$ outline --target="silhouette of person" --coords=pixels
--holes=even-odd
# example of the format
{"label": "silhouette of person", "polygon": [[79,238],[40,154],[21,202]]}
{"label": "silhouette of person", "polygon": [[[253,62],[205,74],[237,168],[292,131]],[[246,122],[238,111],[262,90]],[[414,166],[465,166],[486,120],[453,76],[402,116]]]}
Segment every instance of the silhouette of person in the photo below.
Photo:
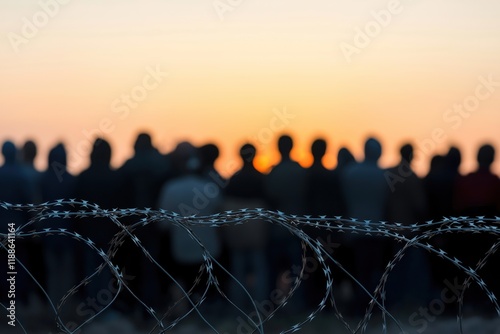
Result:
{"label": "silhouette of person", "polygon": [[[156,209],[161,186],[170,175],[170,169],[167,161],[152,144],[151,136],[147,133],[139,133],[134,145],[135,154],[123,164],[118,171],[124,183],[123,187],[126,198],[127,207],[132,207],[141,209],[148,208]],[[127,271],[136,274],[137,279],[129,284],[139,290],[143,299],[147,305],[156,306],[162,302],[158,293],[161,289],[157,267],[144,257],[141,250],[130,239],[119,249],[119,262],[122,262]],[[151,256],[158,261],[160,260],[161,248],[161,234],[157,224],[150,224],[135,230],[135,234],[147,248]],[[139,261],[127,261],[134,257]]]}
{"label": "silhouette of person", "polygon": [[461,161],[461,154],[458,148],[454,147],[451,147],[446,155],[436,155],[432,157],[428,174],[424,178],[424,185],[427,196],[430,218],[435,219],[441,219],[446,216],[448,217],[456,214],[453,205],[453,199],[455,191],[456,181],[460,176],[459,169]]}
{"label": "silhouette of person", "polygon": [[414,172],[411,166],[414,151],[412,144],[405,144],[400,148],[401,161],[395,166],[388,169],[388,173],[396,176],[394,183],[389,196],[388,211],[388,219],[393,222],[400,222],[408,225],[423,221],[428,216],[427,201],[422,181]]}
{"label": "silhouette of person", "polygon": [[[30,140],[27,140],[22,147],[20,152],[21,164],[28,178],[32,202],[37,204],[41,202],[41,195],[40,182],[41,172],[35,168],[34,163],[37,153],[37,147],[34,141]],[[30,266],[30,270],[37,273],[37,278],[42,282],[46,282],[46,272],[44,264],[42,240],[41,238],[31,238],[27,240],[26,239]],[[44,294],[39,290],[37,290],[40,297],[45,298]]]}
{"label": "silhouette of person", "polygon": [[[292,160],[290,155],[293,147],[293,139],[287,135],[282,135],[278,140],[278,149],[281,156],[281,160],[271,171],[265,178],[264,185],[267,200],[272,209],[281,211],[287,214],[306,214],[307,173],[305,169],[301,167],[299,163]],[[294,279],[293,277],[284,277],[290,272],[290,268],[300,268],[301,262],[301,252],[300,243],[293,239],[287,229],[274,224],[270,228],[270,243],[269,252],[272,264],[271,269],[271,274],[272,280],[276,280],[279,289],[285,293],[288,292]],[[303,291],[299,289],[295,296],[298,300],[294,307],[304,307]],[[293,273],[293,275],[298,275],[298,273]]]}
{"label": "silhouette of person", "polygon": [[40,203],[40,186],[39,181],[41,173],[35,168],[34,163],[37,153],[37,148],[35,142],[31,140],[26,141],[21,150],[21,161],[24,169],[30,181],[32,196],[34,203]]}
{"label": "silhouette of person", "polygon": [[[118,173],[112,169],[110,165],[112,150],[110,145],[104,138],[98,138],[94,141],[90,157],[90,166],[79,174],[76,178],[75,194],[78,199],[87,201],[98,205],[104,209],[110,209],[119,207],[121,202],[120,197],[123,193],[119,187],[123,183]],[[102,249],[106,253],[113,236],[118,232],[118,228],[108,218],[95,217],[81,224],[81,234],[93,241],[98,249]],[[110,271],[105,267],[99,275],[93,277],[91,284],[87,285],[87,292],[90,298],[96,298],[98,291],[104,287],[107,287],[112,279]],[[86,248],[83,255],[84,261],[84,271],[87,276],[94,273],[99,265],[105,260],[92,249]]]}
{"label": "silhouette of person", "polygon": [[140,133],[137,137],[134,146],[134,156],[129,159],[120,167],[118,171],[121,175],[122,179],[126,182],[124,187],[127,194],[131,197],[126,200],[130,206],[140,208],[157,208],[157,201],[161,187],[168,176],[170,167],[167,161],[153,145],[151,137],[148,133]]}
{"label": "silhouette of person", "polygon": [[[429,218],[438,221],[442,220],[445,217],[455,216],[457,213],[453,206],[456,183],[458,178],[460,177],[459,168],[461,161],[461,154],[458,148],[454,147],[450,147],[446,155],[436,155],[432,157],[428,174],[424,177],[423,181],[429,208]],[[444,280],[449,278],[450,273],[457,269],[452,264],[445,262],[438,257],[432,256],[430,260],[435,286],[441,286]],[[448,235],[446,236],[438,235],[430,241],[437,248],[449,251],[455,248],[453,244],[460,244],[460,236],[456,235]]]}
{"label": "silhouette of person", "polygon": [[333,173],[323,165],[322,160],[326,153],[327,143],[324,139],[316,139],[311,146],[311,151],[313,158],[313,163],[307,170],[307,193],[306,197],[308,204],[308,213],[317,216],[323,215],[332,216],[335,214],[334,205],[335,199],[334,195],[336,186]]}
{"label": "silhouette of person", "polygon": [[90,166],[79,174],[76,181],[76,193],[79,198],[98,204],[101,208],[109,209],[116,208],[120,204],[119,187],[121,183],[121,175],[111,168],[110,164],[111,160],[112,150],[110,145],[104,138],[98,138],[94,141],[90,159]]}
{"label": "silhouette of person", "polygon": [[[5,141],[2,146],[2,154],[4,159],[4,163],[0,168],[0,201],[4,201],[13,204],[27,204],[33,202],[30,180],[25,170],[17,160],[18,151],[14,143],[10,141]],[[29,217],[25,211],[4,210],[0,205],[0,220],[3,233],[7,233],[8,224],[15,223],[15,229],[19,228],[28,221]],[[16,302],[20,304],[23,303],[28,303],[29,294],[27,284],[27,275],[18,263],[17,268],[19,274],[16,279]],[[32,272],[32,264],[29,252],[30,244],[30,240],[17,238],[16,241],[16,252],[17,262],[23,263]],[[3,291],[8,291],[7,286],[7,275],[5,270],[3,270],[0,279],[1,279],[0,286]],[[6,301],[7,292],[0,297],[2,301]]]}
{"label": "silhouette of person", "polygon": [[298,162],[292,160],[290,154],[293,147],[293,139],[287,135],[283,135],[278,140],[278,149],[281,156],[280,162],[272,168],[271,172],[265,177],[265,193],[273,208],[284,212],[288,214],[302,214],[306,213],[306,198],[305,200],[307,181],[307,174],[304,168],[302,168]]}
{"label": "silhouette of person", "polygon": [[475,216],[479,215],[493,217],[498,214],[500,199],[500,182],[498,176],[491,172],[491,166],[495,158],[495,150],[492,145],[486,144],[481,146],[477,154],[478,169],[471,173],[456,180],[455,205],[456,211],[461,215]]}
{"label": "silhouette of person", "polygon": [[[364,145],[365,160],[359,163],[349,165],[342,174],[341,185],[346,202],[347,215],[360,220],[381,221],[386,219],[386,210],[389,191],[389,186],[385,176],[385,171],[377,165],[382,153],[382,146],[376,138],[369,138]],[[346,246],[351,248],[354,255],[354,267],[355,277],[369,292],[373,292],[381,277],[384,266],[384,256],[387,251],[388,246],[384,239],[378,237],[361,234],[347,234],[346,239]],[[368,298],[363,290],[357,287],[358,296],[356,300],[361,303],[356,306],[365,308]],[[359,313],[362,309],[352,310]]]}
{"label": "silhouette of person", "polygon": [[[427,201],[422,180],[415,174],[411,166],[414,152],[412,144],[404,144],[400,150],[401,160],[397,165],[387,170],[388,179],[391,189],[388,199],[387,214],[390,222],[397,222],[409,225],[421,222],[428,216],[427,209]],[[388,281],[388,302],[399,306],[418,305],[428,301],[429,293],[431,286],[431,276],[429,260],[425,251],[416,247],[407,248],[403,259],[398,263]],[[402,243],[394,243],[392,254],[396,254],[402,247]],[[413,237],[412,233],[406,232],[406,237]],[[408,290],[408,286],[413,287]]]}
{"label": "silhouette of person", "polygon": [[447,216],[456,215],[457,212],[454,210],[453,199],[456,191],[456,187],[457,181],[461,176],[459,169],[461,162],[461,155],[460,151],[457,147],[451,146],[445,158],[445,167],[446,173],[443,174],[444,180],[444,192],[443,194],[446,213]]}
{"label": "silhouette of person", "polygon": [[209,144],[204,145],[199,148],[199,152],[202,166],[202,173],[216,183],[220,188],[224,188],[227,186],[227,182],[218,172],[215,167],[215,163],[219,156],[219,149],[216,145],[212,143],[207,143]]}
{"label": "silhouette of person", "polygon": [[[307,213],[316,216],[327,216],[331,217],[336,214],[337,198],[339,191],[338,183],[334,173],[323,165],[323,159],[327,150],[327,143],[322,137],[314,140],[311,146],[311,151],[313,158],[313,163],[307,170],[307,186],[306,190],[307,208]],[[308,278],[312,282],[306,285],[308,306],[314,307],[324,294],[323,288],[327,283],[324,274],[320,271],[308,273]],[[310,236],[319,241],[324,243],[331,242],[339,243],[340,239],[335,235],[326,231],[312,227],[303,227],[303,230]]]}
{"label": "silhouette of person", "polygon": [[343,147],[339,150],[337,158],[337,165],[336,169],[338,170],[342,170],[350,164],[356,162],[356,161],[353,155],[347,148]]}
{"label": "silhouette of person", "polygon": [[[500,178],[491,171],[491,167],[495,159],[495,150],[493,146],[489,144],[485,144],[480,147],[477,154],[477,162],[478,166],[477,170],[456,179],[455,196],[454,196],[456,212],[462,216],[472,216],[470,217],[483,216],[493,218],[499,215],[500,193]],[[466,233],[454,236],[450,243],[452,255],[458,258],[467,266],[474,268],[480,259],[484,257],[489,248],[497,241],[497,236],[483,233],[477,234]],[[490,265],[499,259],[498,255],[494,254],[489,260],[489,264],[481,270],[481,276],[493,291],[497,291],[500,286],[496,269]],[[472,287],[472,292],[471,302],[476,303],[482,307],[481,310],[487,313],[491,312],[489,300],[479,297],[483,295],[479,288]],[[474,289],[477,293],[473,293]]]}
{"label": "silhouette of person", "polygon": [[385,211],[389,190],[384,171],[377,165],[382,153],[382,148],[378,140],[374,138],[369,138],[365,144],[365,160],[359,163],[353,164],[346,168],[341,181],[343,190],[347,204],[347,212],[351,217],[363,220],[371,220],[378,221],[386,219]]}
{"label": "silhouette of person", "polygon": [[[357,163],[352,153],[345,147],[341,147],[337,154],[337,164],[335,168],[332,172],[333,186],[333,198],[332,202],[333,212],[332,216],[339,216],[345,218],[347,215],[347,206],[343,191],[341,184],[345,170],[351,165]],[[330,254],[335,257],[339,263],[350,272],[354,272],[354,268],[353,264],[355,263],[353,250],[346,246],[349,242],[346,242],[346,237],[349,241],[349,237],[342,233],[334,233],[326,236],[326,238],[330,238],[331,242],[335,242],[340,246],[334,249],[335,254]],[[351,279],[343,270],[336,268],[332,268],[337,279],[334,283],[338,292],[339,291],[347,292],[340,295],[345,302],[349,299],[349,295],[348,291],[352,290],[351,285]],[[324,285],[322,282],[320,286]]]}
{"label": "silhouette of person", "polygon": [[345,217],[347,214],[347,210],[346,201],[342,189],[341,181],[343,176],[343,174],[347,167],[356,162],[355,158],[347,148],[343,147],[338,151],[337,158],[337,164],[336,168],[332,171],[334,185],[333,188],[334,192],[333,209],[333,215],[337,216],[341,216]]}
{"label": "silhouette of person", "polygon": [[[181,175],[166,182],[161,189],[159,201],[159,207],[163,209],[178,213],[183,216],[202,215],[209,215],[220,211],[223,203],[222,195],[218,186],[208,178],[202,175],[202,167],[198,149],[188,142],[181,142],[171,154],[172,161],[178,170],[182,171]],[[189,288],[193,285],[201,264],[204,263],[203,251],[199,244],[191,238],[189,233],[180,226],[171,222],[165,222],[162,226],[170,232],[170,250],[177,268],[176,275],[184,289]],[[210,226],[188,226],[192,232],[200,241],[211,255],[216,259],[220,256],[221,248],[218,232]],[[172,292],[175,300],[183,296],[175,286]]]}
{"label": "silhouette of person", "polygon": [[[247,288],[254,300],[261,301],[266,300],[269,295],[269,265],[266,254],[266,248],[268,244],[269,232],[267,222],[256,219],[241,224],[223,228],[222,232],[229,251],[231,272],[237,280]],[[232,210],[248,208],[266,208],[267,206],[263,198],[264,194],[264,175],[254,167],[253,162],[256,155],[256,148],[251,144],[244,144],[240,150],[240,156],[243,162],[243,166],[229,180],[225,193],[224,210]],[[233,279],[230,283],[230,299],[240,306],[249,302],[240,286]],[[251,284],[247,284],[250,276],[254,277]]]}
{"label": "silhouette of person", "polygon": [[[76,266],[76,255],[73,239],[67,235],[55,235],[42,237],[43,243],[43,261],[47,275],[47,291],[50,298],[54,304],[58,303],[71,287],[77,283],[75,278]],[[63,144],[59,143],[50,150],[48,157],[48,165],[46,170],[41,174],[40,179],[41,199],[43,202],[48,201],[53,201],[59,199],[71,199],[74,195],[76,178],[67,171],[67,157],[66,150]],[[72,219],[68,218],[49,218],[44,221],[44,227],[57,228],[64,228],[70,231],[74,231],[74,224]],[[70,211],[72,207],[59,207],[58,210],[66,210]]]}
{"label": "silhouette of person", "polygon": [[440,219],[447,215],[449,215],[451,210],[448,203],[449,199],[445,198],[446,190],[448,186],[446,180],[447,178],[446,173],[446,157],[441,155],[436,155],[432,157],[428,174],[424,177],[423,182],[428,202],[429,212],[429,219]]}
{"label": "silhouette of person", "polygon": [[242,198],[259,199],[257,200],[264,201],[265,196],[264,191],[264,175],[255,168],[254,161],[257,152],[254,145],[247,143],[240,148],[240,156],[243,162],[243,166],[231,177],[225,190],[225,192],[228,196]]}

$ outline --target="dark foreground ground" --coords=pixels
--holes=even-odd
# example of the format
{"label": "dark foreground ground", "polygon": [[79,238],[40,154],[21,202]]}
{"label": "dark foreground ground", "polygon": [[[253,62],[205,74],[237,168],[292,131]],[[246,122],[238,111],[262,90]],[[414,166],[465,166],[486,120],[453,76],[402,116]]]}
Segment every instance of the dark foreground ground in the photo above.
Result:
{"label": "dark foreground ground", "polygon": [[[106,334],[110,333],[133,334],[160,333],[157,329],[153,330],[154,323],[150,321],[139,321],[139,316],[130,316],[126,317],[116,312],[110,312],[95,319],[76,334]],[[419,317],[412,323],[408,312],[398,312],[393,313],[403,327],[403,332],[395,326],[394,322],[388,321],[388,329],[386,333],[399,333],[411,334],[416,333],[437,334],[460,333],[456,316],[443,315],[427,319]],[[18,324],[15,328],[7,325],[7,318],[3,319],[0,325],[0,333],[4,334],[16,333],[51,334],[62,333],[54,328],[53,314],[47,309],[29,310],[24,310],[23,316],[26,332]],[[215,309],[207,317],[220,334],[246,334],[253,333],[251,327],[236,314]],[[331,311],[325,310],[314,319],[302,327],[297,333],[353,333],[344,327]],[[500,317],[485,317],[478,314],[474,314],[472,309],[472,313],[464,316],[463,325],[463,333],[474,334],[500,334]],[[274,334],[289,329],[294,324],[308,317],[308,313],[299,313],[294,315],[277,315],[267,322],[264,328],[264,333]],[[186,334],[194,334],[217,333],[211,329],[197,316],[193,315],[179,323],[175,328],[165,333]],[[384,333],[379,312],[370,319],[366,334]],[[354,329],[359,318],[350,317],[347,321]],[[362,333],[361,329],[356,333]]]}

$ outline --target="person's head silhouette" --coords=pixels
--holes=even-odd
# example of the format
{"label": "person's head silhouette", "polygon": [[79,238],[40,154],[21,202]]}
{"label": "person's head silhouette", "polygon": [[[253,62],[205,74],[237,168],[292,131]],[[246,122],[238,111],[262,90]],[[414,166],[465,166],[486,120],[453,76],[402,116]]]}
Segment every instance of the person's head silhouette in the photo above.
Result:
{"label": "person's head silhouette", "polygon": [[400,149],[401,160],[406,163],[409,164],[411,164],[413,157],[414,150],[412,145],[408,143],[409,144],[404,144]]}
{"label": "person's head silhouette", "polygon": [[97,138],[94,142],[92,151],[90,157],[91,165],[104,165],[109,166],[111,159],[111,147],[109,143],[105,139],[101,138]]}
{"label": "person's head silhouette", "polygon": [[435,155],[431,158],[429,174],[430,173],[440,173],[444,171],[446,166],[446,160],[445,156],[441,155]]}
{"label": "person's head silhouette", "polygon": [[446,156],[446,160],[447,168],[453,171],[454,171],[458,172],[461,162],[461,153],[460,151],[457,147],[451,146]]}
{"label": "person's head silhouette", "polygon": [[16,161],[17,149],[14,143],[10,141],[6,141],[3,143],[2,150],[2,154],[4,158],[5,164],[14,164]]}
{"label": "person's head silhouette", "polygon": [[199,150],[189,142],[180,142],[171,154],[173,162],[177,169],[183,174],[199,173],[202,167],[199,152]]}
{"label": "person's head silhouette", "polygon": [[199,148],[199,153],[201,156],[202,162],[205,168],[209,168],[214,166],[216,160],[218,159],[219,155],[219,149],[216,144],[210,143],[205,145],[204,145]]}
{"label": "person's head silhouette", "polygon": [[481,146],[478,152],[477,157],[477,161],[481,169],[489,169],[493,162],[495,158],[495,150],[493,146],[488,144],[484,144],[486,145]]}
{"label": "person's head silhouette", "polygon": [[278,142],[278,149],[280,153],[282,160],[284,159],[288,160],[290,158],[290,154],[293,147],[293,139],[288,135],[283,135],[279,137]]}
{"label": "person's head silhouette", "polygon": [[50,167],[54,164],[58,164],[58,168],[62,168],[66,170],[67,158],[66,150],[63,143],[59,143],[51,149],[48,156],[48,163]]}
{"label": "person's head silhouette", "polygon": [[21,153],[22,151],[22,161],[27,164],[32,165],[37,154],[37,148],[35,142],[31,140],[27,140],[29,141],[26,141],[22,148]]}
{"label": "person's head silhouette", "polygon": [[373,138],[369,138],[365,143],[364,151],[365,155],[365,161],[370,162],[377,163],[381,156],[382,152],[382,148],[380,143],[377,139]]}
{"label": "person's head silhouette", "polygon": [[339,151],[337,155],[337,169],[343,168],[351,163],[355,162],[355,159],[353,155],[347,148],[343,147],[339,150]]}
{"label": "person's head silhouette", "polygon": [[256,155],[256,150],[255,146],[249,143],[245,143],[240,149],[240,156],[243,161],[244,165],[252,165]]}
{"label": "person's head silhouette", "polygon": [[143,152],[148,150],[152,148],[152,141],[151,136],[147,133],[140,133],[137,137],[137,138],[134,145],[134,149],[136,153],[139,152]]}
{"label": "person's head silhouette", "polygon": [[319,138],[314,141],[311,147],[311,151],[315,163],[321,163],[322,159],[326,153],[327,146],[327,142],[323,139]]}

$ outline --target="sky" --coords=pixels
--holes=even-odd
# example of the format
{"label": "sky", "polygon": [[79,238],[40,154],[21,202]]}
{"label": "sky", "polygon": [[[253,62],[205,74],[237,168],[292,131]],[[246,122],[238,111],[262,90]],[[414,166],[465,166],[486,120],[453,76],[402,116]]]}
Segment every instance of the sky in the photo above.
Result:
{"label": "sky", "polygon": [[[142,0],[58,0],[24,1],[5,0],[0,6],[0,142],[9,139],[20,145],[27,139],[34,139],[39,147],[38,168],[45,168],[48,149],[61,140],[67,145],[70,170],[77,173],[87,166],[90,144],[97,135],[103,135],[113,146],[113,165],[117,167],[133,154],[132,145],[139,131],[150,131],[155,145],[164,153],[174,148],[178,141],[189,140],[198,145],[213,141],[220,146],[221,156],[216,166],[226,176],[235,171],[240,164],[237,153],[242,144],[250,140],[259,150],[257,166],[265,171],[277,161],[276,138],[283,133],[291,133],[296,143],[292,156],[306,166],[311,162],[309,147],[314,139],[321,137],[328,141],[327,167],[334,168],[339,147],[346,146],[361,160],[363,144],[368,136],[378,137],[383,145],[382,167],[388,167],[398,162],[398,148],[408,141],[417,147],[415,167],[420,176],[426,173],[431,155],[445,153],[450,145],[457,145],[463,152],[462,173],[475,169],[475,155],[479,145],[488,142],[500,148],[500,2],[493,0],[460,1],[402,0],[379,1],[343,0]],[[495,171],[500,174],[500,164],[495,162]]]}

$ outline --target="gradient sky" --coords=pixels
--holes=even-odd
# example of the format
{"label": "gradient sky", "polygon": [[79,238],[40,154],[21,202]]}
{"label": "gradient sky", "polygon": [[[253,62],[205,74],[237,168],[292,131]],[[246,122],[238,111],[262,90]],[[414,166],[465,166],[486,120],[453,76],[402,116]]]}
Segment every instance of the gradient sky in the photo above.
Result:
{"label": "gradient sky", "polygon": [[[77,172],[86,166],[87,158],[78,154],[88,148],[88,139],[83,132],[97,129],[103,120],[112,131],[106,134],[114,148],[113,163],[116,167],[132,154],[132,144],[139,130],[151,131],[155,143],[163,153],[172,149],[179,140],[192,140],[196,145],[214,141],[221,146],[220,171],[227,176],[238,165],[237,152],[240,145],[249,139],[260,148],[259,166],[265,168],[276,161],[274,140],[265,136],[277,109],[294,115],[284,130],[274,134],[292,133],[296,141],[294,156],[306,166],[309,160],[308,149],[315,137],[322,136],[329,141],[327,165],[334,167],[336,151],[346,145],[361,159],[364,139],[369,135],[376,135],[384,144],[383,167],[396,163],[398,148],[403,142],[428,143],[435,129],[443,129],[443,140],[420,154],[415,166],[421,175],[426,171],[431,154],[445,152],[450,144],[459,145],[464,155],[463,172],[473,170],[476,148],[485,141],[500,146],[500,85],[467,116],[445,116],[449,109],[474,95],[482,77],[500,82],[500,2],[496,0],[457,1],[403,0],[386,25],[348,62],[341,50],[342,43],[354,44],[358,26],[362,30],[376,22],[372,13],[387,9],[392,1],[330,0],[243,0],[220,18],[211,0],[154,0],[142,1],[120,0],[74,0],[58,7],[55,14],[45,22],[41,3],[58,3],[54,0],[0,1],[0,140],[12,139],[19,145],[31,137],[39,144],[38,166],[43,169],[49,148],[61,140],[67,144],[71,170]],[[116,112],[115,101],[142,84],[149,68],[157,67],[169,75],[125,116]],[[12,36],[26,38],[27,25],[37,19],[41,27],[15,49]],[[495,163],[495,171],[500,173],[500,164]]]}

